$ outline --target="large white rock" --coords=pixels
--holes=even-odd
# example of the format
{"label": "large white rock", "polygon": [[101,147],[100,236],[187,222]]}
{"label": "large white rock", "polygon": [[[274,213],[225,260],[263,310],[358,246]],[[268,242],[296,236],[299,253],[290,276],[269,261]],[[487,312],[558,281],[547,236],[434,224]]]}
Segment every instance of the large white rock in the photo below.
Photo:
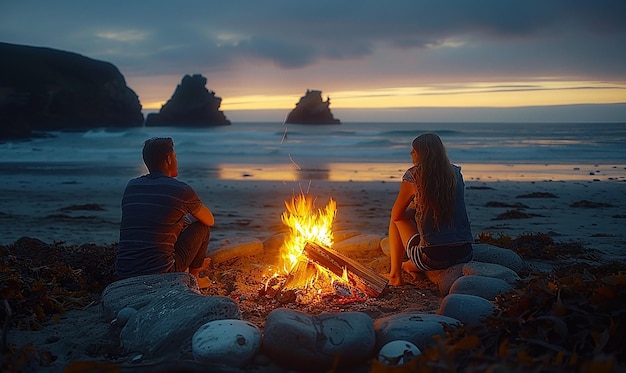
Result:
{"label": "large white rock", "polygon": [[224,364],[228,366],[242,368],[254,357],[259,350],[261,345],[261,332],[257,326],[247,321],[232,319],[230,320],[218,320],[209,322],[201,326],[195,333],[192,338],[192,348],[194,359],[200,363],[209,364]]}
{"label": "large white rock", "polygon": [[499,295],[507,292],[513,289],[513,286],[504,280],[497,278],[474,275],[469,275],[467,276],[463,276],[457,279],[452,285],[449,292],[451,294],[465,294],[479,296],[487,300],[491,301],[495,300],[495,297]]}
{"label": "large white rock", "polygon": [[499,264],[508,268],[518,273],[525,267],[525,263],[518,254],[511,250],[487,244],[473,244],[473,249],[474,255],[473,260],[479,262]]}
{"label": "large white rock", "polygon": [[511,284],[515,284],[520,278],[516,272],[509,268],[498,264],[491,263],[487,263],[472,261],[463,265],[462,272],[464,276],[474,275],[497,278],[501,279]]}
{"label": "large white rock", "polygon": [[217,264],[231,259],[257,255],[263,253],[264,244],[260,239],[253,237],[241,236],[239,237],[233,237],[222,240],[218,245],[209,245],[206,255],[211,258],[213,264]]}
{"label": "large white rock", "polygon": [[361,364],[371,357],[376,343],[374,330],[373,321],[367,314],[360,312],[349,312],[329,313],[311,316],[305,313],[283,308],[279,308],[274,310],[268,315],[264,329],[263,348],[267,355],[281,364],[299,370],[314,368],[320,370],[327,369],[336,364],[340,366],[355,365]]}
{"label": "large white rock", "polygon": [[437,314],[453,318],[470,325],[478,325],[487,317],[493,314],[495,310],[495,306],[487,300],[481,297],[472,295],[460,294],[449,294],[443,299],[437,312]]}
{"label": "large white rock", "polygon": [[413,343],[403,340],[396,340],[386,343],[380,350],[378,354],[378,361],[384,364],[392,366],[402,366],[421,354],[421,351]]}
{"label": "large white rock", "polygon": [[376,344],[378,348],[394,340],[405,340],[411,342],[423,351],[435,344],[434,336],[445,336],[444,325],[454,326],[460,324],[459,320],[447,316],[412,312],[403,312],[374,320],[374,325],[376,336]]}

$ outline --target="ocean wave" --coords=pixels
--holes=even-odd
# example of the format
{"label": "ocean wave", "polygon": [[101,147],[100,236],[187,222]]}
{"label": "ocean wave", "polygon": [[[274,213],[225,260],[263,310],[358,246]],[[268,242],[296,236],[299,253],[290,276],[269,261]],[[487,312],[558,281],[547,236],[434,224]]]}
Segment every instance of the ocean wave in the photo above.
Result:
{"label": "ocean wave", "polygon": [[115,129],[97,128],[99,129],[94,129],[86,131],[82,136],[84,138],[102,138],[123,137],[128,134],[128,130],[124,129]]}

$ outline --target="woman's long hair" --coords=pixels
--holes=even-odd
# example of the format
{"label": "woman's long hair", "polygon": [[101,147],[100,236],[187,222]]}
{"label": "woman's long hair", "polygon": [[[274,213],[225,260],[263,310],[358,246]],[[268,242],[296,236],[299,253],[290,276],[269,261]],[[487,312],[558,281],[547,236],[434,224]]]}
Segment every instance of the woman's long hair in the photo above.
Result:
{"label": "woman's long hair", "polygon": [[412,145],[418,156],[418,161],[416,169],[417,205],[421,220],[430,213],[433,213],[435,226],[438,228],[443,224],[451,224],[454,216],[454,205],[457,182],[444,146],[439,136],[431,133],[427,133],[419,136],[413,140]]}

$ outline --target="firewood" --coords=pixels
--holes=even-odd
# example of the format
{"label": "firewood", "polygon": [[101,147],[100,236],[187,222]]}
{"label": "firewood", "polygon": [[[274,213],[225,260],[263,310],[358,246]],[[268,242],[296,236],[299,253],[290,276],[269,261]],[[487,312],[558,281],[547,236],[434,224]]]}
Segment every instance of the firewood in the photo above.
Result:
{"label": "firewood", "polygon": [[307,260],[300,260],[290,272],[287,278],[275,296],[275,299],[282,303],[293,303],[296,298],[296,290],[303,288],[311,277],[315,276],[317,270],[316,269],[313,263]]}
{"label": "firewood", "polygon": [[341,278],[346,268],[349,280],[360,290],[369,296],[378,297],[384,290],[388,283],[388,279],[380,275],[372,270],[332,249],[320,245],[312,242],[307,242],[304,248],[304,252],[308,259],[329,270]]}

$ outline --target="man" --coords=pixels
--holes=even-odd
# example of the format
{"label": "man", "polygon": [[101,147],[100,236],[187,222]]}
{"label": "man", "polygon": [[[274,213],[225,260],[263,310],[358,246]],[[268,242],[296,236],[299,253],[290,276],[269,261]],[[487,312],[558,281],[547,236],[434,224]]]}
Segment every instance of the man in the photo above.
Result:
{"label": "man", "polygon": [[169,138],[152,138],[144,142],[143,159],[150,173],[128,181],[121,203],[122,212],[118,253],[116,263],[117,275],[121,278],[150,274],[187,271],[196,277],[201,288],[208,286],[208,279],[199,277],[199,273],[208,267],[209,261],[205,256],[210,236],[210,228],[214,223],[214,217],[211,211],[202,203],[197,194],[189,185],[176,179],[178,175],[178,165],[173,140]]}

